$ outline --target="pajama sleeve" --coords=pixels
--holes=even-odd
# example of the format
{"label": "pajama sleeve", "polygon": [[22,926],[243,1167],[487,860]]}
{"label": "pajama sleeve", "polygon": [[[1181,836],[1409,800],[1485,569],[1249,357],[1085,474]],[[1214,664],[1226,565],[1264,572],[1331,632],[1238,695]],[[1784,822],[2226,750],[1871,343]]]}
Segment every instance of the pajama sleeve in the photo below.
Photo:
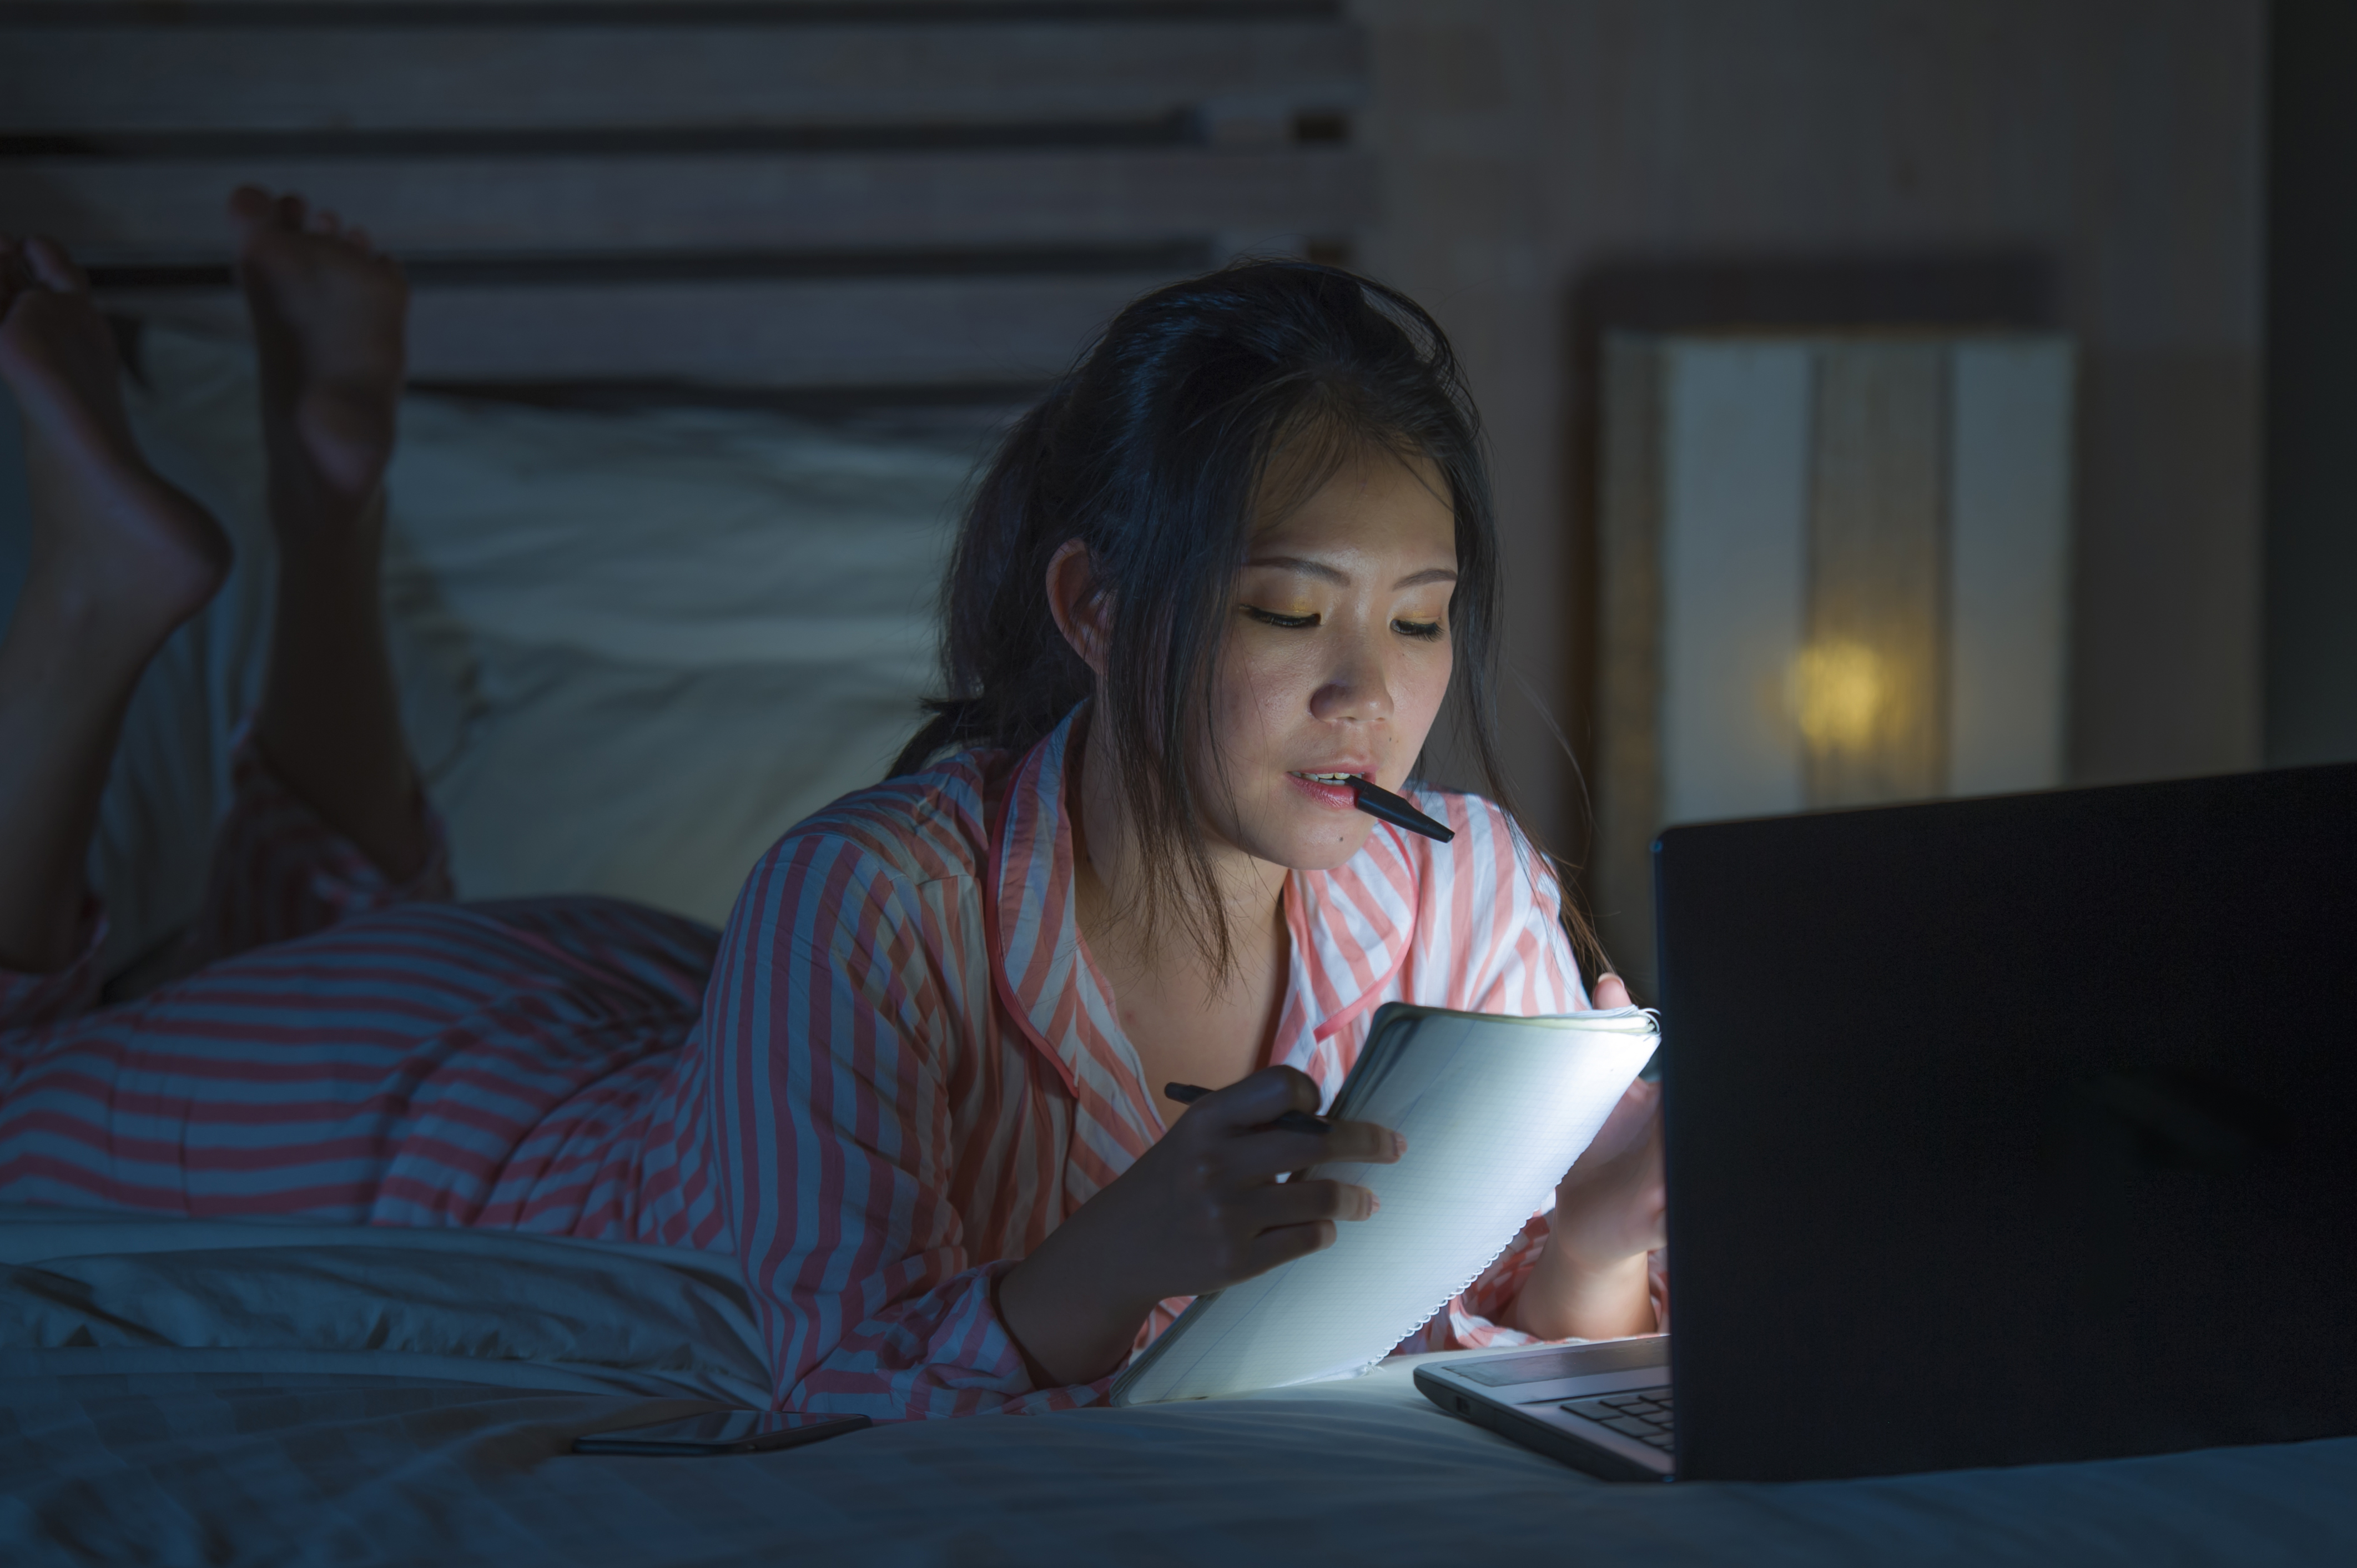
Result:
{"label": "pajama sleeve", "polygon": [[807,829],[787,838],[755,869],[731,918],[705,1005],[714,1060],[710,1112],[732,1236],[764,1329],[780,1407],[863,1413],[880,1420],[1067,1407],[1101,1398],[1102,1386],[1037,1390],[996,1307],[995,1283],[1011,1262],[972,1263],[950,1193],[952,1139],[944,1072],[958,1024],[952,991],[931,950],[949,938],[979,939],[947,915],[967,879],[924,882],[869,843]]}

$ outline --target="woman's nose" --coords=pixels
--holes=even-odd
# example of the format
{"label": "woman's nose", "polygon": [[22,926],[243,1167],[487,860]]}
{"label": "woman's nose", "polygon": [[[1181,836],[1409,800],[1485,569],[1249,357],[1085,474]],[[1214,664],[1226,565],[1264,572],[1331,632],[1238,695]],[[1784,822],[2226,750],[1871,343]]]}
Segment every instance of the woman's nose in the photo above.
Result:
{"label": "woman's nose", "polygon": [[1393,714],[1393,701],[1380,657],[1365,639],[1353,639],[1341,652],[1341,657],[1312,695],[1310,704],[1313,717],[1325,721],[1354,720],[1363,722],[1388,720]]}

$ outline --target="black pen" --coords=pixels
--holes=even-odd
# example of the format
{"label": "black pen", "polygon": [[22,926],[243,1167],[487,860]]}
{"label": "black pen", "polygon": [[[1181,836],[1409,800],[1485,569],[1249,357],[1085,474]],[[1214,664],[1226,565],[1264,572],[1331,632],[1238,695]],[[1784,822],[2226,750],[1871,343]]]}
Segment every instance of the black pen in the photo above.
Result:
{"label": "black pen", "polygon": [[[1323,1119],[1297,1111],[1288,1111],[1267,1124],[1283,1130],[1321,1134],[1329,1132],[1331,1124]],[[1164,1094],[1168,1099],[1184,1104],[1191,1104],[1212,1091],[1203,1087],[1173,1082],[1165,1085]]]}
{"label": "black pen", "polygon": [[1381,788],[1363,777],[1351,776],[1350,782],[1357,810],[1384,822],[1446,843],[1453,840],[1453,830],[1427,816],[1405,800]]}

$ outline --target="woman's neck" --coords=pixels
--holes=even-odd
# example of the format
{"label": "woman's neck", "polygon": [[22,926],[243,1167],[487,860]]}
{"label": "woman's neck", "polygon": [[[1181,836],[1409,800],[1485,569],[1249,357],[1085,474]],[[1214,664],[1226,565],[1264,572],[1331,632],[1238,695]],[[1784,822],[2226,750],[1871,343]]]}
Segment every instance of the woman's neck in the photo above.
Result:
{"label": "woman's neck", "polygon": [[[1132,964],[1157,971],[1214,967],[1191,937],[1196,927],[1183,920],[1184,910],[1149,908],[1147,899],[1189,897],[1191,890],[1181,887],[1146,888],[1134,825],[1127,810],[1120,765],[1104,730],[1084,714],[1079,722],[1078,774],[1068,771],[1066,784],[1078,807],[1072,813],[1078,915],[1084,934],[1095,947],[1114,949]],[[1212,841],[1203,844],[1220,915],[1239,960],[1265,948],[1264,938],[1282,929],[1282,897],[1287,870],[1226,843]]]}

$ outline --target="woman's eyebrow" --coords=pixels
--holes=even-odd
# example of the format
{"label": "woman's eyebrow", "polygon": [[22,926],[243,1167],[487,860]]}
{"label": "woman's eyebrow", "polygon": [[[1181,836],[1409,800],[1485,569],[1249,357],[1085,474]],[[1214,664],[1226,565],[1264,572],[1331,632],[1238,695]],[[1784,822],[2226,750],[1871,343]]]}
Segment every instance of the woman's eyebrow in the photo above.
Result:
{"label": "woman's eyebrow", "polygon": [[[1246,560],[1245,567],[1261,567],[1294,571],[1347,586],[1351,581],[1348,575],[1327,564],[1304,558],[1286,556],[1264,556]],[[1458,580],[1458,574],[1452,568],[1435,567],[1410,574],[1394,584],[1394,589]]]}
{"label": "woman's eyebrow", "polygon": [[1247,560],[1244,564],[1247,568],[1271,568],[1296,572],[1320,578],[1340,585],[1349,585],[1351,579],[1344,572],[1324,563],[1291,556],[1261,556]]}

